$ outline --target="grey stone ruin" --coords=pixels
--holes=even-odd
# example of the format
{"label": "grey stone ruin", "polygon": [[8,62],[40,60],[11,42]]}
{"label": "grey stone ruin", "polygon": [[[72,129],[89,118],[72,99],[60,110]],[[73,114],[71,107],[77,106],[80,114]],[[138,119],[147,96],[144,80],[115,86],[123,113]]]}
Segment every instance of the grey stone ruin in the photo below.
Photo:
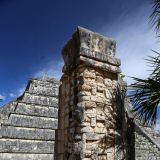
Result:
{"label": "grey stone ruin", "polygon": [[58,126],[58,88],[60,83],[54,79],[33,79],[29,81],[25,91],[22,96],[11,102],[0,109],[0,160],[53,160],[55,155],[54,156],[55,148],[55,138],[56,130]]}
{"label": "grey stone ruin", "polygon": [[133,121],[133,115],[130,113],[131,105],[126,95],[126,83],[120,78],[119,73],[121,72],[120,67],[120,60],[115,57],[116,43],[113,39],[107,38],[99,34],[81,27],[78,27],[64,47],[62,51],[63,58],[64,60],[63,75],[61,79],[61,85],[59,91],[59,116],[58,118],[59,122],[58,133],[60,137],[58,141],[58,159],[67,160],[120,160],[124,159],[129,160],[139,160],[160,159],[159,137],[148,129],[142,126],[137,122]]}
{"label": "grey stone ruin", "polygon": [[62,51],[64,62],[63,73],[60,82],[52,78],[33,79],[29,80],[27,87],[22,96],[19,97],[11,102],[0,108],[0,160],[160,160],[160,135],[156,134],[152,129],[141,125],[139,122],[134,120],[130,110],[132,106],[126,94],[126,83],[120,78],[119,73],[121,73],[120,66],[120,61],[116,56],[116,41],[84,28],[78,27],[64,47]]}

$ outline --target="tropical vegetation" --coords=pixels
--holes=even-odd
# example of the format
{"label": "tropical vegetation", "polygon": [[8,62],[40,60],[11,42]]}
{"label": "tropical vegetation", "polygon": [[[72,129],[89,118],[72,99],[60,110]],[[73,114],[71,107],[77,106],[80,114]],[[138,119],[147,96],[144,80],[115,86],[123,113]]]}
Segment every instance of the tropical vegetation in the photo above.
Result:
{"label": "tropical vegetation", "polygon": [[[134,79],[134,83],[130,85],[130,87],[131,92],[130,98],[133,105],[133,111],[136,117],[138,117],[144,124],[151,125],[155,124],[157,119],[157,110],[160,103],[160,53],[153,51],[156,54],[153,56],[148,56],[146,60],[148,64],[149,64],[151,68],[151,72],[148,78],[144,79],[133,77],[132,78]],[[153,11],[151,15],[150,14],[150,19],[152,24],[156,30],[158,39],[160,35],[160,0],[153,0]]]}

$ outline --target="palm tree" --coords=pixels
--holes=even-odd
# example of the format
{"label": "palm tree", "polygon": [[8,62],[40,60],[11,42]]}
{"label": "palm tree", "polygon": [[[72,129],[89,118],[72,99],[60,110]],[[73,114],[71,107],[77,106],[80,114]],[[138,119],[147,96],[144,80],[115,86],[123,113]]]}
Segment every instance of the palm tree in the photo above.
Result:
{"label": "palm tree", "polygon": [[159,37],[160,25],[160,0],[153,0],[153,11],[151,15],[150,14],[150,19],[153,25],[153,27],[154,25],[157,32]]}
{"label": "palm tree", "polygon": [[[146,59],[147,61],[147,63],[149,63],[151,67],[152,68],[151,73],[147,79],[143,79],[132,77],[133,78],[135,82],[129,86],[131,91],[130,94],[130,98],[133,105],[133,111],[136,117],[138,117],[143,123],[148,125],[152,125],[156,123],[157,115],[157,110],[158,106],[160,103],[160,53],[154,51],[152,52],[156,53],[156,56],[150,56]],[[157,32],[157,36],[159,37],[160,25],[160,0],[153,0],[153,11],[150,17],[151,21]]]}
{"label": "palm tree", "polygon": [[135,83],[131,84],[130,87],[131,91],[130,98],[133,105],[133,110],[136,116],[137,117],[146,124],[151,125],[156,123],[157,115],[157,108],[160,102],[160,54],[158,53],[157,52],[157,56],[153,57],[154,56],[150,56],[147,60],[147,62],[151,65],[153,69],[152,72],[147,79],[143,79],[132,77],[135,81]]}

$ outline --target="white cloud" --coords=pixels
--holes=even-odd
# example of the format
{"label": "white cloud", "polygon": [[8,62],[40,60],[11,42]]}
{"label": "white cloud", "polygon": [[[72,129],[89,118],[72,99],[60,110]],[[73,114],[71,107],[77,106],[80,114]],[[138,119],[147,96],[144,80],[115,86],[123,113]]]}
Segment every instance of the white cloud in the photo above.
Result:
{"label": "white cloud", "polygon": [[[62,74],[62,69],[63,63],[62,61],[54,62],[56,61],[51,61],[47,63],[45,67],[38,71],[37,72],[33,77],[37,78],[41,78],[42,77],[46,74],[51,77],[53,77],[57,79],[61,79],[60,78]],[[22,85],[21,88],[14,93],[10,93],[8,94],[10,98],[14,98],[22,95],[24,92],[26,88],[26,84],[24,85]],[[1,94],[0,97],[1,99]]]}
{"label": "white cloud", "polygon": [[24,93],[26,86],[24,85],[22,85],[22,87],[18,89],[18,90],[13,93],[9,93],[8,96],[8,97],[13,98],[19,97],[20,96]]}
{"label": "white cloud", "polygon": [[40,70],[36,73],[35,73],[34,77],[37,78],[43,77],[45,74],[52,77],[57,78],[55,79],[60,79],[61,75],[62,75],[62,71],[63,63],[62,61],[54,62],[56,61],[50,61],[50,63],[49,61],[47,65],[46,63],[46,66]]}
{"label": "white cloud", "polygon": [[10,93],[8,94],[10,98],[13,98],[21,96],[24,92],[26,87],[24,84],[22,87],[18,89],[15,93]]}
{"label": "white cloud", "polygon": [[[154,36],[154,34],[151,29],[147,28],[147,24],[143,23],[138,26],[139,27],[133,26],[129,26],[120,32],[117,36],[117,54],[120,58],[122,62],[122,67],[121,65],[122,71],[123,73],[128,76],[133,76],[143,78],[147,77],[149,68],[147,65],[145,60],[143,59],[147,58],[148,55],[153,55],[153,52],[150,50],[153,49],[157,51],[158,51],[158,45]],[[132,81],[128,78],[126,78],[127,82],[129,83]]]}
{"label": "white cloud", "polygon": [[9,96],[12,98],[17,96],[13,93],[9,93]]}
{"label": "white cloud", "polygon": [[6,97],[4,95],[0,94],[0,99],[5,100]]}
{"label": "white cloud", "polygon": [[[122,66],[121,64],[122,73],[128,76],[133,76],[141,78],[146,78],[149,74],[148,70],[151,68],[147,67],[147,65],[145,60],[143,60],[149,55],[153,55],[152,49],[158,51],[159,51],[158,46],[159,45],[156,38],[156,34],[155,33],[151,27],[151,24],[147,23],[149,22],[149,14],[150,12],[149,7],[147,10],[144,6],[139,12],[135,12],[132,16],[132,17],[128,15],[125,20],[121,19],[117,20],[117,23],[113,24],[111,29],[109,27],[109,32],[112,37],[116,40],[117,44],[116,54],[121,60]],[[101,33],[105,34],[107,37],[108,30],[108,26],[101,28]],[[129,85],[132,81],[133,80],[127,77],[125,79],[128,83]]]}
{"label": "white cloud", "polygon": [[20,88],[19,88],[18,92],[18,96],[21,96],[24,92],[26,87],[24,86]]}

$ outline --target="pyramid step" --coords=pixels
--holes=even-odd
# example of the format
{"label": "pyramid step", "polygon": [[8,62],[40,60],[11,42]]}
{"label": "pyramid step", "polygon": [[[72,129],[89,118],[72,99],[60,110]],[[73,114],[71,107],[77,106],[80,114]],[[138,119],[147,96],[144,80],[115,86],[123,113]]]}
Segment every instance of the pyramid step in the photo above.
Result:
{"label": "pyramid step", "polygon": [[7,153],[7,152],[14,153],[41,153],[39,154],[46,153],[44,154],[50,153],[54,153],[54,141],[45,141],[29,140],[24,140],[8,139],[0,139],[0,152]]}
{"label": "pyramid step", "polygon": [[43,81],[41,80],[32,80],[32,81],[29,86],[28,92],[37,94],[38,95],[42,95],[53,96],[57,97],[58,96],[58,92],[59,82],[55,83],[57,82],[52,83],[54,82]]}
{"label": "pyramid step", "polygon": [[54,160],[54,155],[53,153],[49,154],[36,154],[38,153],[34,154],[26,153],[28,154],[14,153],[0,153],[1,160]]}
{"label": "pyramid step", "polygon": [[14,126],[21,127],[27,127],[45,129],[45,128],[50,129],[57,129],[58,125],[58,120],[54,118],[41,117],[37,116],[29,116],[25,115],[11,114],[8,121],[5,122],[4,125]]}
{"label": "pyramid step", "polygon": [[35,116],[33,115],[38,116],[47,117],[54,118],[58,118],[58,108],[50,107],[43,106],[31,104],[22,103],[18,103],[17,107],[15,111],[15,113],[26,115]]}
{"label": "pyramid step", "polygon": [[43,129],[28,128],[12,126],[6,126],[2,125],[1,128],[0,136],[3,138],[21,139],[36,140],[55,140],[55,130]]}
{"label": "pyramid step", "polygon": [[38,95],[27,93],[25,93],[22,99],[22,103],[23,102],[30,104],[44,105],[49,106],[58,107],[58,99],[55,97],[40,96]]}

